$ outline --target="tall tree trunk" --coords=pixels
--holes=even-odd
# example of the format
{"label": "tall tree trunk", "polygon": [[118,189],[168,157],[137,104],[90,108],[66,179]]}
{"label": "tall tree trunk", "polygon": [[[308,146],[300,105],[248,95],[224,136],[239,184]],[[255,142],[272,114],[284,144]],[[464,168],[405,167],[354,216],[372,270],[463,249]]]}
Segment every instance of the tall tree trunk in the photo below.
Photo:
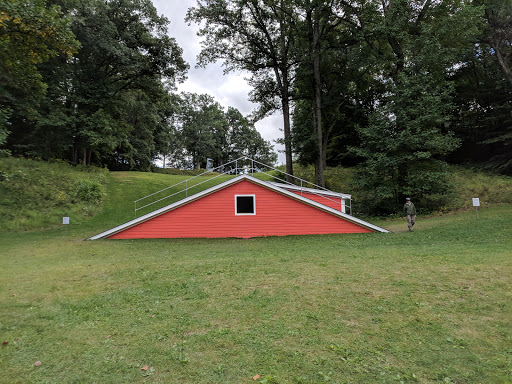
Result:
{"label": "tall tree trunk", "polygon": [[320,39],[319,22],[317,14],[312,8],[307,14],[307,18],[309,31],[309,51],[311,63],[311,67],[313,74],[312,80],[313,96],[313,131],[316,137],[315,175],[315,183],[320,186],[325,187],[324,174],[324,149],[323,140],[322,113],[321,85],[320,64]]}
{"label": "tall tree trunk", "polygon": [[320,64],[319,33],[318,20],[315,20],[313,28],[313,50],[314,94],[315,122],[315,130],[316,130],[318,153],[316,162],[318,165],[315,169],[315,174],[316,184],[322,187],[325,187],[324,172],[324,149],[323,140],[322,113],[321,87]]}
{"label": "tall tree trunk", "polygon": [[510,47],[510,40],[512,37],[511,29],[512,23],[510,20],[510,12],[512,8],[504,1],[497,7],[487,3],[488,8],[485,11],[484,16],[487,21],[488,27],[488,35],[487,42],[492,48],[495,51],[498,62],[511,86],[512,84],[512,70],[511,53],[506,51],[506,47]]}
{"label": "tall tree trunk", "polygon": [[285,152],[286,164],[286,172],[287,174],[286,178],[288,182],[293,182],[293,169],[291,139],[291,127],[290,120],[289,103],[288,96],[282,98],[283,119],[284,127]]}
{"label": "tall tree trunk", "polygon": [[73,146],[72,149],[72,164],[77,165],[78,161],[78,148],[75,146]]}
{"label": "tall tree trunk", "polygon": [[[287,60],[283,60],[283,63],[281,67],[282,80],[279,82],[279,76],[277,76],[278,84],[280,83],[281,89],[281,95],[283,118],[283,123],[285,146],[286,174],[287,172],[286,180],[291,183],[293,182],[293,160],[292,153],[291,130],[290,112],[289,97],[290,99],[289,90],[289,74],[287,66]],[[280,22],[281,29],[280,40],[280,49],[282,54],[285,55],[287,51],[285,37],[283,31],[284,26],[282,20]],[[279,74],[279,68],[274,68],[277,75]]]}
{"label": "tall tree trunk", "polygon": [[502,69],[511,85],[512,85],[512,71],[507,61],[503,56],[501,50],[499,46],[499,43],[497,43],[493,45],[493,49],[495,50],[498,61]]}
{"label": "tall tree trunk", "polygon": [[293,164],[292,153],[291,130],[289,92],[289,86],[288,73],[286,68],[281,70],[281,74],[278,67],[274,67],[274,71],[276,75],[278,86],[281,91],[281,101],[283,116],[284,141],[285,145],[286,174],[287,172],[286,180],[291,183],[293,182]]}
{"label": "tall tree trunk", "polygon": [[286,68],[280,70],[277,66],[273,68],[276,76],[278,86],[281,92],[281,101],[283,116],[283,123],[284,137],[285,149],[286,171],[287,175],[286,180],[291,183],[293,182],[293,166],[292,151],[291,130],[290,107],[290,103],[288,72]]}

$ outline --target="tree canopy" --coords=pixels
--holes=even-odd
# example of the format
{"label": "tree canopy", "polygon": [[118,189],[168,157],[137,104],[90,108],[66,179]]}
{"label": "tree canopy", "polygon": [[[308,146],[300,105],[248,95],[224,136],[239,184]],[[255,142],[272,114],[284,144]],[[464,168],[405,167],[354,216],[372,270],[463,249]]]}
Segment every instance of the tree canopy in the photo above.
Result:
{"label": "tree canopy", "polygon": [[30,1],[6,0],[0,4],[0,146],[6,141],[8,130],[11,126],[9,121],[12,114],[34,115],[35,107],[46,90],[46,86],[39,71],[37,66],[59,55],[69,58],[76,52],[80,43],[75,39],[70,27],[71,19],[65,16],[58,5],[47,6],[43,0]]}

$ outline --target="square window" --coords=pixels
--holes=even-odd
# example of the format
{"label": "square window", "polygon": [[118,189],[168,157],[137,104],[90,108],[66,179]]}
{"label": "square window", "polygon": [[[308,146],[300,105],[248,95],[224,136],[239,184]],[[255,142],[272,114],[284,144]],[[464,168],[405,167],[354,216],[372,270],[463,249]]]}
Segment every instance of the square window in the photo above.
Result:
{"label": "square window", "polygon": [[255,215],[255,196],[253,195],[236,195],[235,198],[235,214],[238,215]]}

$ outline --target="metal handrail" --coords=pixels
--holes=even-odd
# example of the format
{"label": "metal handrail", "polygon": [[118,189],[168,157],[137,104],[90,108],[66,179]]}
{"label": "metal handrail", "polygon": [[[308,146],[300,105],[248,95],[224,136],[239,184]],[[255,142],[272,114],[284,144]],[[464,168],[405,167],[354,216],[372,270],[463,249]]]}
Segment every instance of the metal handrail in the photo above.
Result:
{"label": "metal handrail", "polygon": [[[277,169],[262,163],[256,160],[250,159],[253,163],[255,162],[273,170],[281,173],[287,176],[291,176],[292,178],[296,179],[301,182],[301,197],[302,195],[302,188],[306,188],[303,186],[303,182],[305,182],[309,185],[313,186],[317,189],[327,191],[331,191],[326,188],[315,184],[309,181],[300,178]],[[323,198],[324,198],[333,202],[337,201],[330,198],[311,191],[307,192]],[[351,198],[349,199],[350,205],[349,203],[350,214],[352,214]],[[285,179],[284,182],[291,185],[296,185]],[[275,178],[275,176],[268,174],[263,171],[259,172]],[[346,199],[341,199],[344,200]]]}
{"label": "metal handrail", "polygon": [[[201,182],[190,187],[190,188],[186,188],[185,190],[181,190],[171,195],[169,195],[165,197],[143,206],[138,208],[138,210],[142,209],[149,206],[159,202],[176,195],[183,192],[187,193],[188,191],[188,189],[191,189],[206,182],[214,179],[223,175],[224,174],[220,174],[218,175],[213,177],[207,180]],[[155,194],[150,194],[152,195],[145,196],[148,197],[153,195]],[[141,200],[143,199],[138,199],[140,200],[134,201],[136,202]]]}
{"label": "metal handrail", "polygon": [[[312,194],[330,201],[337,203],[337,201],[327,196],[311,191],[307,191],[308,194]],[[274,176],[267,173],[263,171],[259,171],[259,173],[262,173],[269,176],[274,177]],[[303,192],[302,188],[306,188],[301,185],[301,197]],[[327,191],[331,191],[329,190],[323,187],[323,190]],[[296,185],[295,184],[288,182],[288,184],[292,185]],[[307,183],[314,185],[313,183],[309,182]],[[349,206],[351,212],[351,203]],[[342,200],[346,200],[347,199],[339,198]],[[301,180],[303,179],[298,178]],[[351,199],[348,200],[351,201]],[[343,205],[342,203],[341,206]]]}
{"label": "metal handrail", "polygon": [[[192,177],[143,197],[134,201],[135,211],[135,219],[137,216],[137,212],[152,205],[177,195],[181,193],[185,193],[185,197],[188,197],[188,191],[193,188],[223,175],[228,175],[233,173],[238,174],[241,168],[245,174],[250,172],[252,176],[254,176],[254,172],[261,173],[276,179],[276,176],[270,174],[264,171],[260,168],[256,168],[253,164],[257,163],[265,168],[273,170],[290,177],[300,182],[301,196],[304,188],[309,185],[314,187],[320,190],[329,191],[327,188],[320,186],[308,181],[282,171],[253,159],[244,156],[239,158]],[[175,187],[182,185],[185,184],[185,189],[176,192],[157,200],[151,202],[140,207],[137,207],[137,203],[148,198]],[[189,182],[204,175],[209,174],[216,173],[216,170],[222,170],[224,171],[208,179],[193,185],[189,187]],[[245,161],[250,160],[250,169],[246,166],[239,167],[239,161]],[[307,192],[334,202],[336,201],[320,194],[309,191]],[[287,184],[297,186],[297,185],[289,181],[285,177],[285,180],[279,179],[281,181]],[[234,163],[235,167],[225,171],[226,167]],[[352,213],[351,200],[349,198],[350,204],[350,214]]]}

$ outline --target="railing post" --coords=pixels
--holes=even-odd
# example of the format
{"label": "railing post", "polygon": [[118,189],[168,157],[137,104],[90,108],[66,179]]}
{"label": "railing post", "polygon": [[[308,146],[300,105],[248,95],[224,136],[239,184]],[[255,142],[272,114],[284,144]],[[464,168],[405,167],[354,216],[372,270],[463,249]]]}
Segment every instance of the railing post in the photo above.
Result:
{"label": "railing post", "polygon": [[136,219],[137,216],[137,201],[134,202],[135,208],[134,215]]}
{"label": "railing post", "polygon": [[301,197],[303,194],[303,183],[301,178]]}
{"label": "railing post", "polygon": [[185,191],[186,193],[186,197],[188,197],[188,178],[186,181],[186,187]]}

